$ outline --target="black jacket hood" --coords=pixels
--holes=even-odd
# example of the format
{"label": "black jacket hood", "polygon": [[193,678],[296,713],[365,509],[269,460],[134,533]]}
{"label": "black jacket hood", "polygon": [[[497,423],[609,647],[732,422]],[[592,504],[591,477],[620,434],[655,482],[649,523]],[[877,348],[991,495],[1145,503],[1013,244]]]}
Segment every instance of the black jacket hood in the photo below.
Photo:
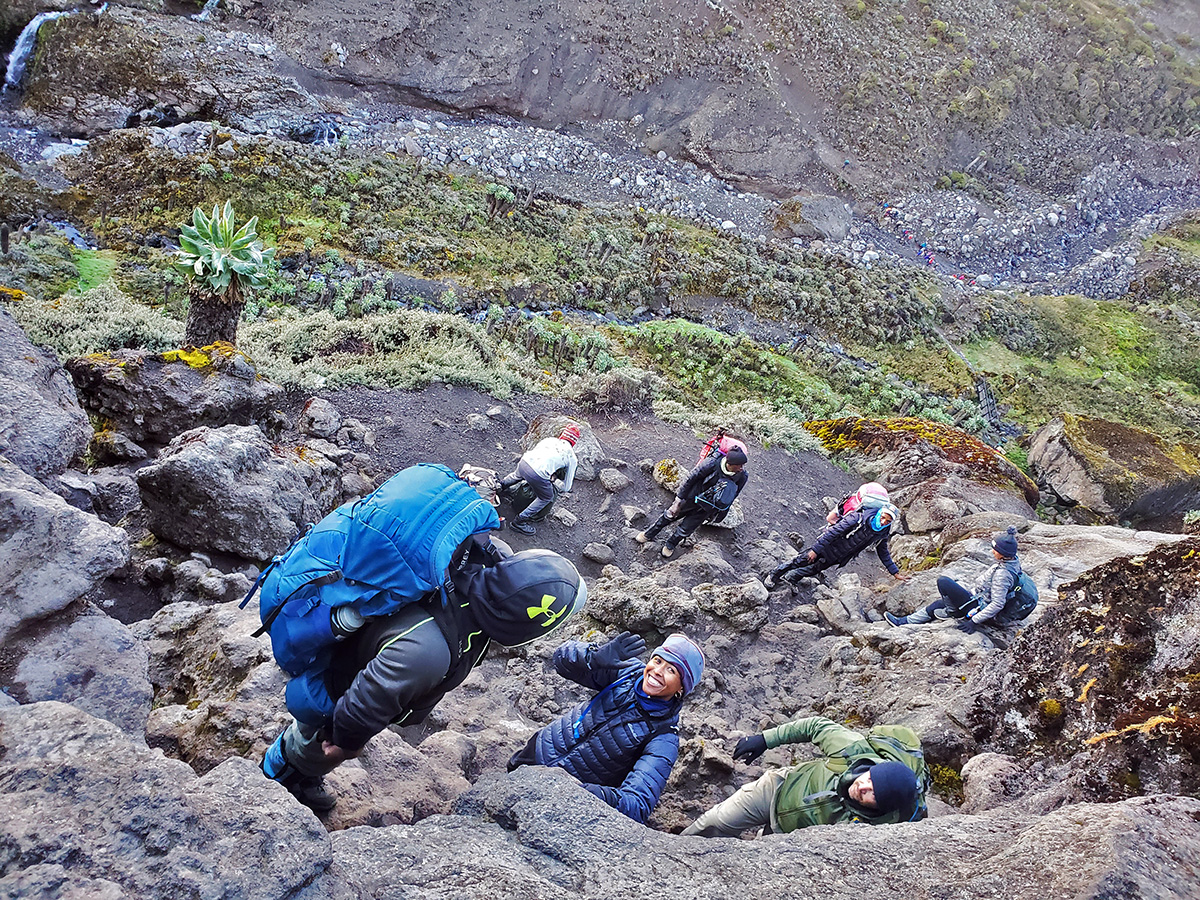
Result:
{"label": "black jacket hood", "polygon": [[542,549],[531,549],[512,555],[491,566],[450,573],[456,590],[469,601],[471,613],[487,637],[499,644],[511,647],[531,642],[556,631],[585,605],[587,594],[586,583],[572,564],[557,553]]}

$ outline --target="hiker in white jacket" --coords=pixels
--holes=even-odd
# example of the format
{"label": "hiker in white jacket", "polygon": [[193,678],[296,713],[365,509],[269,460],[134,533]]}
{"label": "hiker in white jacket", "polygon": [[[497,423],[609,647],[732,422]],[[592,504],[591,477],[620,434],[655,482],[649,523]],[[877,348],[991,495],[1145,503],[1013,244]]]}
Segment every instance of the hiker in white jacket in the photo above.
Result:
{"label": "hiker in white jacket", "polygon": [[564,428],[558,437],[543,439],[523,456],[519,462],[516,470],[501,481],[502,488],[508,488],[523,480],[532,488],[536,499],[510,522],[512,528],[522,533],[531,535],[536,533],[536,528],[532,521],[533,517],[553,501],[555,497],[554,476],[560,471],[564,471],[559,489],[562,493],[568,493],[572,488],[578,461],[574,448],[581,435],[579,425],[571,424]]}

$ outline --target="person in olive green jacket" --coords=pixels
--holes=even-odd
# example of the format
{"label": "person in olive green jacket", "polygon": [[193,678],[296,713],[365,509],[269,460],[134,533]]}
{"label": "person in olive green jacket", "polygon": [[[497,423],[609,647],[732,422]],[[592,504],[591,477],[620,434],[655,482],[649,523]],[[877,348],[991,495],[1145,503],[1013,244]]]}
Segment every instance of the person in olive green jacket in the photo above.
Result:
{"label": "person in olive green jacket", "polygon": [[849,822],[890,824],[918,819],[921,808],[917,776],[912,766],[887,756],[910,758],[924,771],[920,750],[910,751],[903,744],[920,745],[916,734],[903,726],[883,726],[866,736],[823,717],[815,716],[797,720],[739,740],[733,758],[750,763],[771,747],[811,740],[825,756],[790,767],[770,770],[700,816],[681,833],[709,837],[733,837],[748,829],[769,826],[771,832],[784,833],[808,826]]}

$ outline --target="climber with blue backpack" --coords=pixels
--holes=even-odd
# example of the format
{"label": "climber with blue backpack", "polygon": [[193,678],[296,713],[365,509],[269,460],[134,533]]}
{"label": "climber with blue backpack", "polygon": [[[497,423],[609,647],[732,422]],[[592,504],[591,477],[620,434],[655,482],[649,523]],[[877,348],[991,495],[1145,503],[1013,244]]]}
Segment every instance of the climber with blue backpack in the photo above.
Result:
{"label": "climber with blue backpack", "polygon": [[365,498],[338,507],[272,561],[242,605],[258,591],[262,633],[269,633],[276,661],[291,677],[284,697],[293,721],[266,750],[261,769],[316,812],[328,812],[337,800],[323,785],[323,776],[360,752],[369,739],[391,725],[417,724],[483,660],[492,642],[512,648],[552,634],[586,603],[586,585],[572,563],[548,550],[513,551],[488,533],[500,527],[495,507],[443,465],[421,464],[402,470]]}
{"label": "climber with blue backpack", "polygon": [[693,469],[680,485],[672,505],[648,528],[638,533],[634,539],[641,545],[653,541],[661,530],[671,523],[679,522],[661,547],[661,557],[671,558],[678,545],[705,522],[718,522],[724,519],[749,479],[745,468],[749,457],[742,444],[733,444],[724,452],[714,452],[706,457]]}
{"label": "climber with blue backpack", "polygon": [[1027,618],[1037,606],[1038,592],[1033,581],[1022,569],[1018,556],[1017,529],[1011,526],[1004,532],[994,535],[990,546],[995,562],[978,579],[972,592],[949,576],[939,576],[936,584],[941,598],[906,616],[897,616],[889,612],[885,613],[886,620],[893,626],[926,624],[936,620],[955,620],[957,628],[971,635],[981,626],[1004,626]]}
{"label": "climber with blue backpack", "polygon": [[514,754],[508,765],[509,772],[522,765],[538,765],[563,768],[580,781],[584,788],[635,821],[643,824],[655,809],[678,756],[679,744],[676,727],[684,699],[696,688],[705,667],[701,648],[683,634],[670,634],[643,665],[640,659],[647,643],[636,633],[625,632],[601,645],[572,641],[556,649],[552,666],[562,676],[598,692],[590,701],[582,702],[534,734],[523,749]]}
{"label": "climber with blue backpack", "polygon": [[917,733],[903,725],[877,726],[863,734],[820,716],[799,719],[738,740],[732,757],[750,764],[770,748],[801,741],[812,741],[824,755],[789,767],[768,769],[764,774],[700,816],[681,833],[706,837],[734,837],[749,829],[768,828],[773,833],[786,833],[809,826],[846,823],[889,824],[920,820],[927,815],[926,797],[931,781]]}

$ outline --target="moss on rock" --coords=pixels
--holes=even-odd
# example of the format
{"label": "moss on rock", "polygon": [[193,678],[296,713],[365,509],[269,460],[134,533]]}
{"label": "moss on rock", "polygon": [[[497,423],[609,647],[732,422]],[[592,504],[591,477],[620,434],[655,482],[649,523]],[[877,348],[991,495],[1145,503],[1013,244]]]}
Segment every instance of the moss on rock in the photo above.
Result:
{"label": "moss on rock", "polygon": [[974,480],[1004,488],[1017,488],[1032,507],[1037,505],[1039,494],[1036,484],[1004,456],[978,439],[956,428],[920,418],[867,419],[863,417],[808,421],[804,426],[818,438],[830,454],[851,453],[867,456],[880,455],[918,443],[924,443],[952,463],[966,466]]}

